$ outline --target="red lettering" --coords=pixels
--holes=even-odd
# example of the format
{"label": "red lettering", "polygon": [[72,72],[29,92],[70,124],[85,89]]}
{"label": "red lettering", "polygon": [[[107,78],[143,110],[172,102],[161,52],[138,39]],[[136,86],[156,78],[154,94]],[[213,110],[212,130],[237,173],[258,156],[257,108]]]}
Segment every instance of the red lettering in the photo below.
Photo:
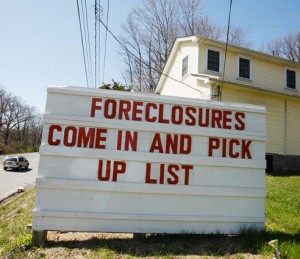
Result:
{"label": "red lettering", "polygon": [[214,110],[214,108],[211,112],[212,114],[212,116],[211,121],[212,119],[211,126],[213,128],[222,128],[221,121],[222,123],[222,111],[218,110]]}
{"label": "red lettering", "polygon": [[233,140],[230,140],[229,147],[229,156],[232,158],[237,158],[239,157],[239,153],[238,152],[234,152],[234,145],[237,146],[239,145],[239,140],[235,139],[231,139]]}
{"label": "red lettering", "polygon": [[[185,165],[171,164],[167,165],[163,164],[159,164],[159,172],[157,177],[151,178],[151,163],[146,163],[145,183],[153,184],[157,184],[157,183],[161,184],[165,184],[165,180],[166,182],[166,183],[171,185],[175,185],[179,183],[180,175],[183,179],[184,185],[188,185],[189,183],[189,179],[191,170],[193,169],[193,165]],[[165,179],[165,176],[166,172],[168,177]],[[179,171],[182,169],[182,172]]]}
{"label": "red lettering", "polygon": [[102,106],[98,106],[97,103],[101,103],[102,102],[102,98],[92,98],[91,110],[90,117],[95,117],[95,111],[97,110],[101,110],[102,108]]}
{"label": "red lettering", "polygon": [[137,116],[140,115],[143,113],[143,109],[139,108],[142,107],[143,107],[143,102],[133,102],[132,120],[135,121],[142,121],[142,117]]}
{"label": "red lettering", "polygon": [[189,180],[190,170],[194,169],[193,168],[193,165],[182,165],[182,169],[186,170],[183,172],[185,172],[184,183],[185,185],[189,185]]}
{"label": "red lettering", "polygon": [[117,181],[118,174],[124,174],[126,171],[126,163],[122,161],[114,161],[113,172],[113,176],[112,181],[115,182]]}
{"label": "red lettering", "polygon": [[245,120],[245,114],[241,112],[236,112],[235,115],[235,119],[237,122],[237,124],[235,124],[235,129],[238,130],[244,130],[245,128],[245,124],[243,120],[244,118]]}
{"label": "red lettering", "polygon": [[154,152],[156,149],[159,153],[163,153],[163,148],[161,140],[160,135],[159,133],[156,133],[153,139],[149,152]]}
{"label": "red lettering", "polygon": [[59,139],[53,140],[54,132],[54,130],[58,130],[56,131],[60,132],[62,131],[62,127],[58,125],[51,125],[49,128],[48,140],[48,144],[51,145],[55,146],[59,145],[61,141]]}
{"label": "red lettering", "polygon": [[105,129],[97,128],[96,131],[95,148],[100,149],[105,149],[106,146],[105,143],[101,143],[104,142],[106,142],[106,136],[102,136],[102,134],[106,134],[107,133],[107,129]]}
{"label": "red lettering", "polygon": [[222,139],[222,157],[226,157],[226,148],[227,150],[226,146],[227,147],[226,143],[227,145],[227,139]]}
{"label": "red lettering", "polygon": [[133,132],[133,136],[132,133],[130,131],[126,131],[125,138],[125,150],[127,151],[129,150],[129,146],[130,146],[132,151],[136,151],[137,150],[137,146],[138,132]]}
{"label": "red lettering", "polygon": [[120,100],[119,105],[119,112],[118,119],[121,120],[124,118],[127,120],[131,120],[130,119],[129,113],[131,109],[131,102],[126,100]]}
{"label": "red lettering", "polygon": [[145,183],[150,184],[157,184],[157,180],[153,179],[151,179],[151,163],[146,163],[146,172],[145,179]]}
{"label": "red lettering", "polygon": [[196,124],[196,120],[193,114],[194,113],[196,113],[196,108],[192,107],[187,107],[186,110],[186,114],[188,118],[188,119],[185,120],[185,124],[189,126],[194,126]]}
{"label": "red lettering", "polygon": [[151,112],[151,108],[153,109],[157,109],[157,105],[153,103],[147,103],[145,107],[145,121],[148,122],[155,122],[157,119],[158,118],[154,116],[150,117]]}
{"label": "red lettering", "polygon": [[72,126],[69,126],[65,128],[64,133],[64,138],[63,142],[65,146],[72,147],[76,144],[77,130],[77,128]]}
{"label": "red lettering", "polygon": [[120,130],[118,131],[117,140],[117,150],[121,150],[122,144],[122,130]]}
{"label": "red lettering", "polygon": [[170,184],[178,184],[178,174],[177,176],[176,171],[180,170],[179,169],[179,166],[175,164],[170,164],[168,167],[168,173],[173,177],[171,178],[172,177],[167,178],[167,183]]}
{"label": "red lettering", "polygon": [[249,141],[243,140],[242,141],[242,146],[241,150],[242,154],[242,159],[245,159],[247,157],[248,159],[252,159],[251,153],[249,149],[250,145],[251,145],[252,141],[248,140]]}
{"label": "red lettering", "polygon": [[169,124],[169,120],[164,118],[164,104],[159,104],[159,109],[158,122],[160,123]]}
{"label": "red lettering", "polygon": [[[216,138],[209,138],[209,156],[213,156],[213,150],[221,148],[222,152],[222,157],[239,158],[246,159],[244,158],[251,159],[252,159],[252,156],[250,150],[250,146],[252,142],[252,141],[248,140],[228,139],[222,139],[222,144],[220,139]],[[238,149],[239,151],[236,150]]]}
{"label": "red lettering", "polygon": [[204,116],[203,117],[204,110],[203,108],[199,108],[199,118],[198,116],[199,120],[198,123],[200,127],[208,127],[209,125],[209,109],[205,109],[205,118],[203,118]]}
{"label": "red lettering", "polygon": [[189,154],[191,151],[192,140],[191,136],[185,134],[181,134],[183,135],[180,135],[180,148],[179,153],[182,154]]}
{"label": "red lettering", "polygon": [[178,125],[182,124],[183,118],[183,110],[181,106],[173,106],[172,109],[171,120],[173,124]]}
{"label": "red lettering", "polygon": [[165,165],[164,164],[160,164],[160,178],[159,182],[160,184],[164,184],[164,181],[165,172],[164,168],[165,170]]}
{"label": "red lettering", "polygon": [[122,142],[125,142],[124,143],[124,150],[128,151],[130,147],[132,151],[136,151],[137,149],[138,132],[133,132],[133,133],[129,131],[125,131],[125,136],[124,141],[122,141],[123,139],[123,134],[122,130],[120,130],[118,131],[117,142],[117,150],[122,150]]}
{"label": "red lettering", "polygon": [[123,161],[114,161],[108,160],[106,161],[106,165],[105,174],[103,175],[104,164],[103,160],[99,160],[98,165],[98,180],[103,181],[108,181],[110,180],[112,164],[113,163],[112,181],[115,182],[117,182],[119,173],[120,174],[124,174],[126,171],[126,163]]}
{"label": "red lettering", "polygon": [[220,146],[220,140],[217,138],[210,137],[209,139],[208,152],[208,156],[211,156],[209,157],[213,156],[213,151],[214,149],[218,149]]}
{"label": "red lettering", "polygon": [[103,169],[103,160],[99,160],[98,167],[98,180],[103,181],[107,181],[111,178],[110,177],[111,161],[106,161],[106,168],[105,172],[106,172],[105,176],[102,175]]}
{"label": "red lettering", "polygon": [[178,135],[174,135],[172,136],[171,134],[167,134],[166,137],[166,153],[170,153],[170,151],[171,150],[173,154],[177,154],[178,146]]}
{"label": "red lettering", "polygon": [[86,129],[83,127],[79,127],[78,138],[77,147],[83,147],[87,148],[89,143],[89,148],[93,148],[94,146],[95,132],[95,128],[89,128],[86,134]]}
{"label": "red lettering", "polygon": [[112,99],[107,99],[104,104],[104,110],[103,114],[106,119],[114,119],[116,116],[117,108],[117,104],[116,100]]}
{"label": "red lettering", "polygon": [[231,126],[232,118],[230,117],[232,114],[232,112],[230,111],[223,111],[223,129],[230,129],[233,127]]}

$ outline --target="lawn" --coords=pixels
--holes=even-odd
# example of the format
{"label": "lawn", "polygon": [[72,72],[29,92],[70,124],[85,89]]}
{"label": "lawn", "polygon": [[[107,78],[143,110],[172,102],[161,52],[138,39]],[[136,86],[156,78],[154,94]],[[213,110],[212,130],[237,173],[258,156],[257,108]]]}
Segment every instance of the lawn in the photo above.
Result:
{"label": "lawn", "polygon": [[31,243],[31,231],[26,226],[31,223],[31,214],[34,204],[34,188],[19,196],[4,203],[0,204],[0,258],[108,258],[138,258],[142,257],[155,258],[272,258],[273,251],[267,244],[270,240],[278,239],[283,258],[299,258],[300,252],[300,176],[279,177],[267,175],[266,180],[267,193],[266,204],[266,218],[265,231],[261,232],[247,230],[239,235],[148,235],[143,239],[134,239],[131,234],[76,233],[48,232],[48,241],[43,247],[34,247]]}

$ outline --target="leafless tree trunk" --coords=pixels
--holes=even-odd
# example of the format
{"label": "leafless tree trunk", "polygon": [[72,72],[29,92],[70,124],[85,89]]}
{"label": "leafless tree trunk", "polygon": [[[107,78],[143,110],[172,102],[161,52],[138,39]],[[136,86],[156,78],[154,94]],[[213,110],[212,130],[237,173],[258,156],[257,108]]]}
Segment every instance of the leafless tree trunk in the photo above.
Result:
{"label": "leafless tree trunk", "polygon": [[9,93],[8,94],[4,88],[0,88],[0,133],[2,137],[0,140],[0,144],[3,149],[3,144],[7,146],[12,146],[16,147],[20,150],[25,150],[30,146],[35,148],[39,146],[42,127],[42,119],[41,115],[37,113],[34,107],[31,107],[23,103],[20,98],[16,97]]}
{"label": "leafless tree trunk", "polygon": [[[123,59],[127,67],[125,71],[126,78],[130,81],[135,91],[154,91],[162,72],[176,38],[191,35],[199,35],[206,38],[217,39],[226,39],[226,30],[215,25],[206,17],[201,14],[203,9],[201,0],[144,0],[140,7],[133,10],[129,15],[126,24],[123,25],[123,33],[121,36],[121,40],[126,49],[122,51]],[[234,30],[230,35],[229,43],[240,45],[248,44],[244,30],[238,26]]]}
{"label": "leafless tree trunk", "polygon": [[272,55],[273,55],[285,58],[292,60],[296,62],[300,62],[300,31],[295,34],[294,35],[290,34],[278,39],[276,39],[266,44],[266,52]]}
{"label": "leafless tree trunk", "polygon": [[126,25],[123,26],[124,30],[124,34],[121,38],[123,43],[127,49],[123,51],[124,59],[128,67],[127,70],[127,77],[133,84],[135,90],[140,91],[154,91],[157,82],[159,78],[174,42],[178,34],[178,26],[176,22],[177,0],[172,1],[168,0],[145,0],[143,6],[132,11],[128,18]]}

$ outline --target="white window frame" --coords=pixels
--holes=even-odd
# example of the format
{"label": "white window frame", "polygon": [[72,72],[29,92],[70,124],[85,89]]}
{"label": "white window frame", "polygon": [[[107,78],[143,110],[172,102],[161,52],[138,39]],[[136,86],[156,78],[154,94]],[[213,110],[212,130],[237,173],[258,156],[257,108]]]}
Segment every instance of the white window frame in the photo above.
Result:
{"label": "white window frame", "polygon": [[[188,55],[186,56],[182,59],[182,77],[186,76],[188,73],[188,69],[189,65],[188,67],[189,60],[189,56]],[[184,64],[184,60],[188,60],[186,61],[186,65],[185,67]],[[184,74],[184,69],[186,67],[186,70]]]}
{"label": "white window frame", "polygon": [[[252,58],[248,56],[238,55],[237,56],[237,66],[236,71],[237,75],[237,79],[248,80],[252,80]],[[239,73],[240,63],[240,58],[245,59],[250,61],[250,65],[249,78],[241,77]]]}
{"label": "white window frame", "polygon": [[[284,72],[284,84],[286,89],[293,90],[297,90],[297,70],[295,68],[289,67],[285,67]],[[294,71],[295,73],[295,88],[288,87],[287,84],[287,70]]]}
{"label": "white window frame", "polygon": [[[222,59],[223,61],[222,53],[222,49],[208,46],[206,48],[205,55],[206,53],[205,64],[205,70],[210,72],[213,73],[222,74],[223,72]],[[208,66],[208,50],[210,50],[214,51],[219,52],[220,56],[219,54],[219,71],[209,70],[207,66]]]}

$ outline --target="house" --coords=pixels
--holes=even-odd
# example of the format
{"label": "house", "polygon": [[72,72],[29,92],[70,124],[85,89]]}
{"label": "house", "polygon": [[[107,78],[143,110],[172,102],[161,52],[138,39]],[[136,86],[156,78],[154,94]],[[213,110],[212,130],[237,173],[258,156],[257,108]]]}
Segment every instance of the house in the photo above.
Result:
{"label": "house", "polygon": [[[266,120],[267,141],[266,146],[267,170],[274,173],[283,172],[300,171],[300,71],[300,63],[245,48],[230,45],[226,46],[224,42],[203,38],[199,36],[191,36],[177,39],[171,51],[156,89],[156,94],[195,98],[228,102],[253,104],[265,106],[267,111]],[[226,58],[226,67],[223,66]]]}

